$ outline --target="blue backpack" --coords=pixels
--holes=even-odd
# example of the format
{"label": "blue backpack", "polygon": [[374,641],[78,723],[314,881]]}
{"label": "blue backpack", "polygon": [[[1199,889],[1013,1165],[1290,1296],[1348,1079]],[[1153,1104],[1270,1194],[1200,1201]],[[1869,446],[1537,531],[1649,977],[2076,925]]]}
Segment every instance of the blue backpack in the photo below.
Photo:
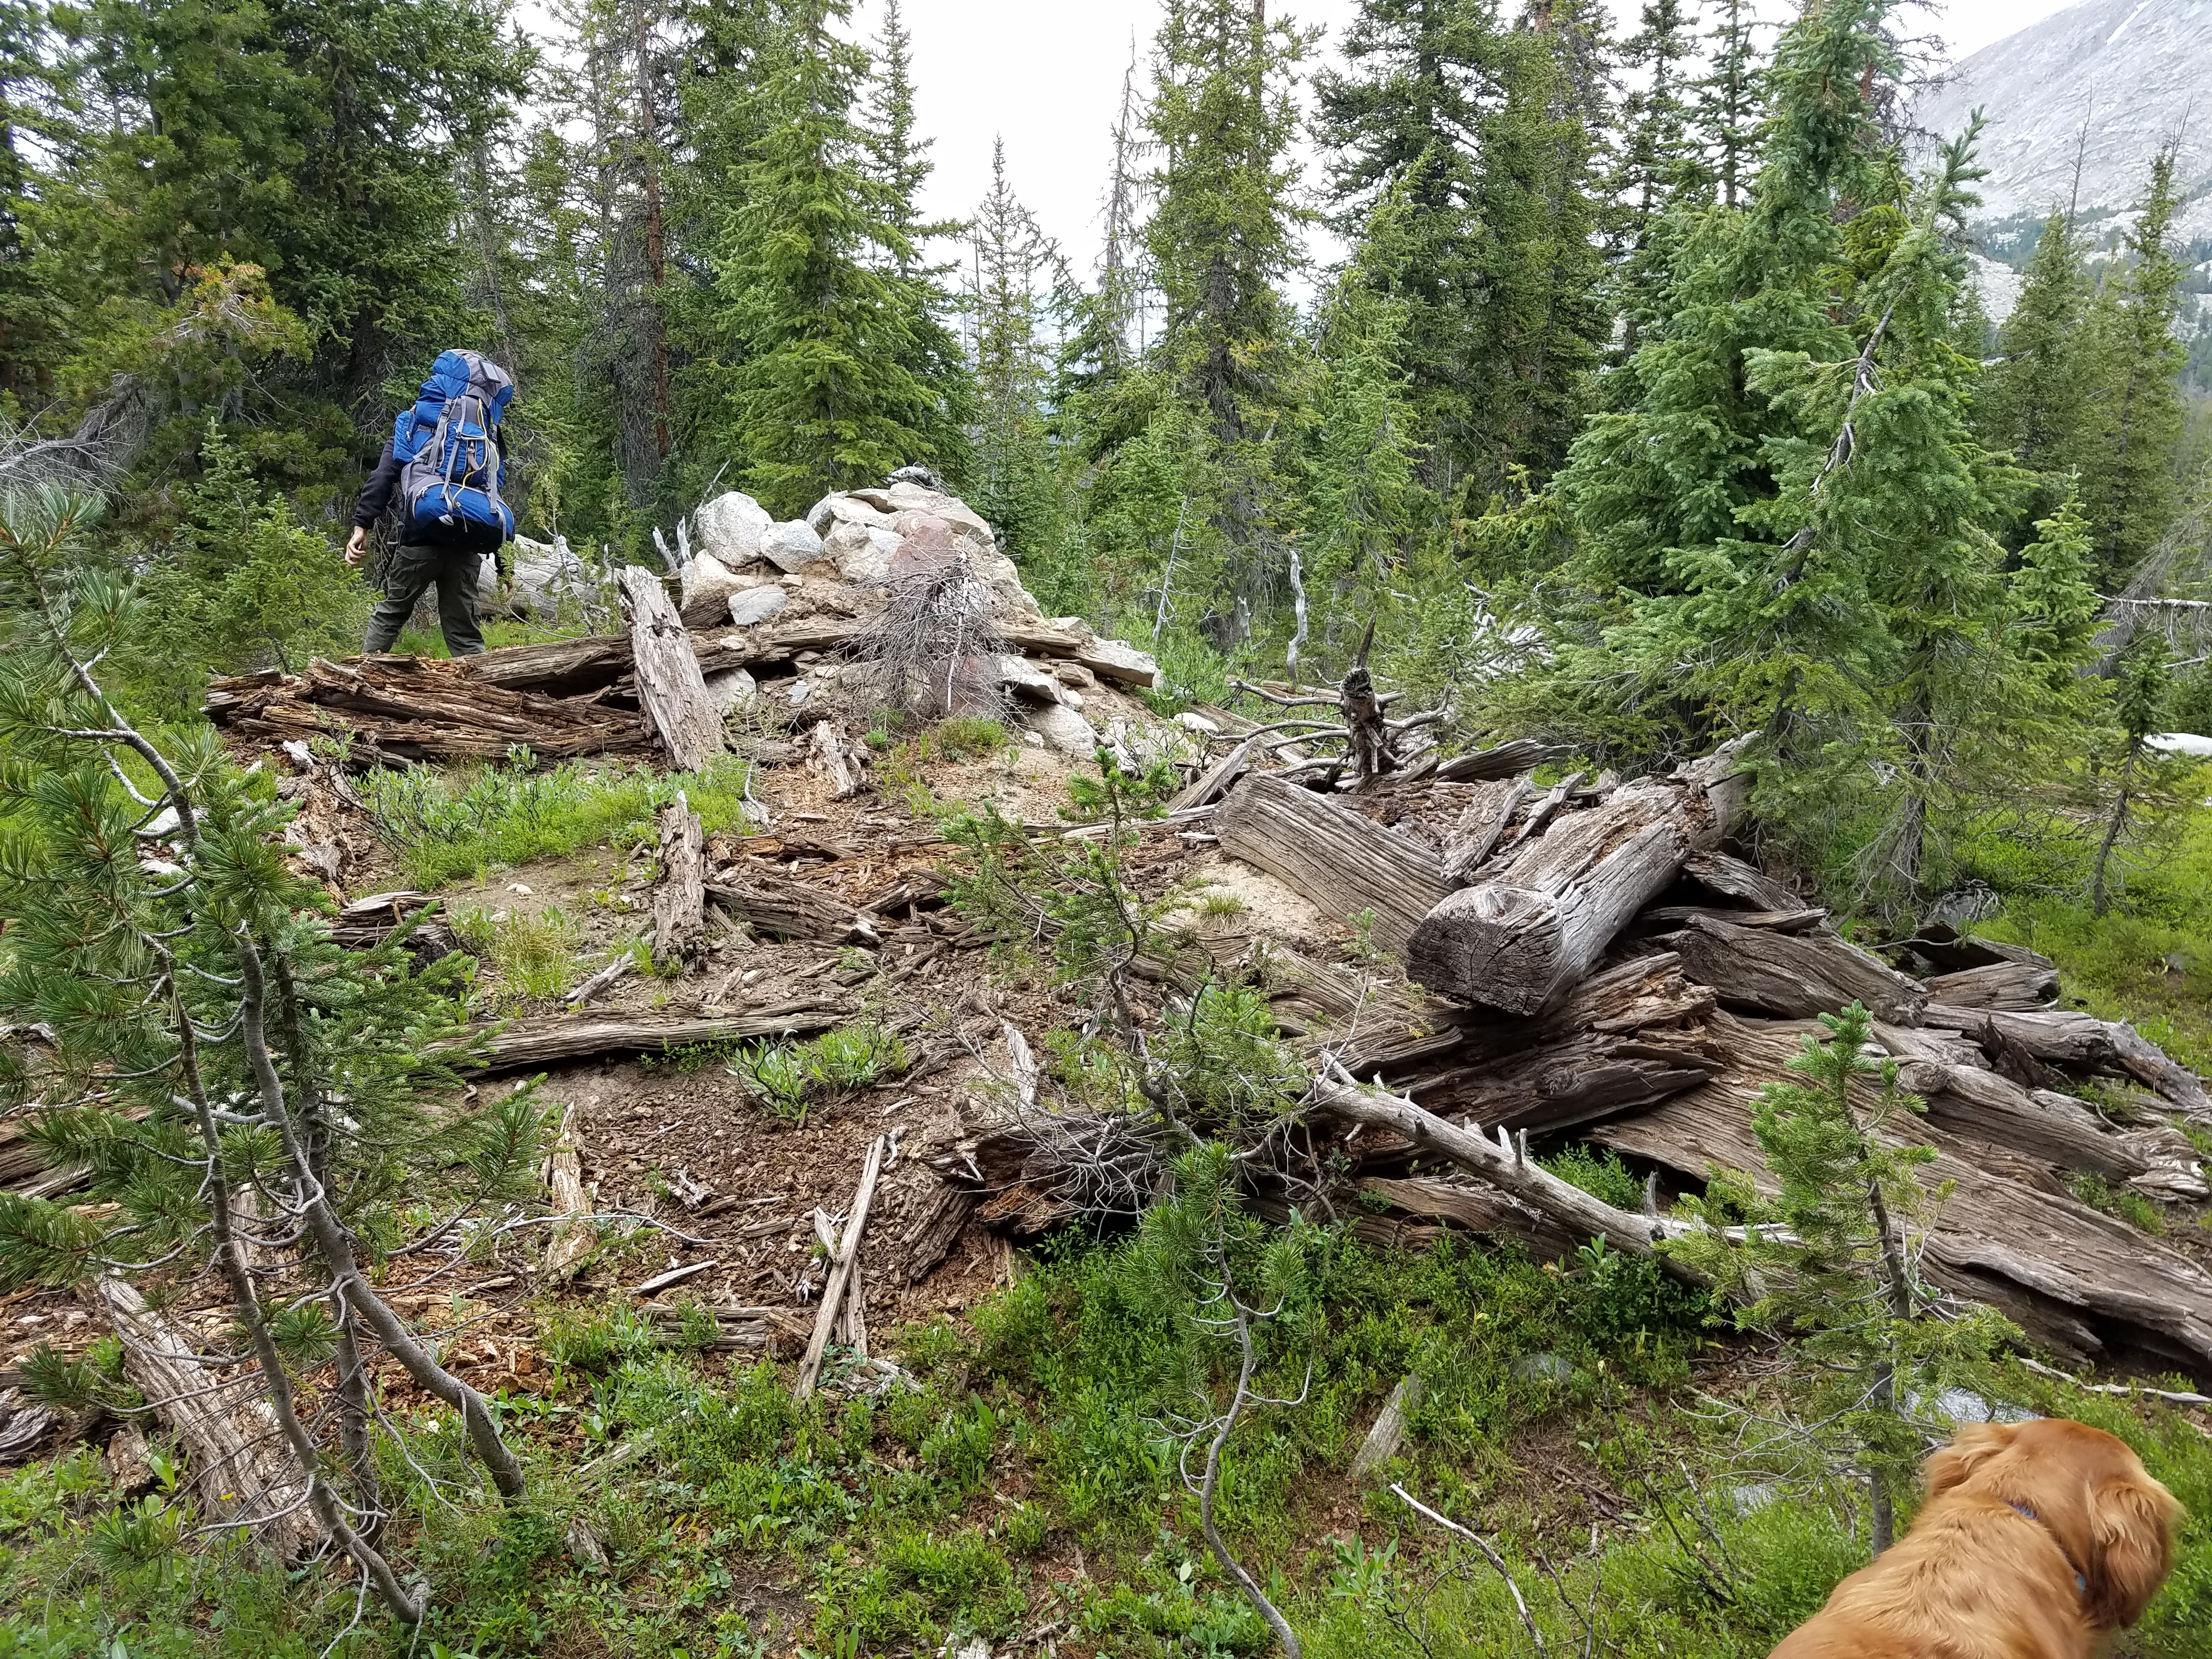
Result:
{"label": "blue backpack", "polygon": [[448,349],[438,357],[416,404],[396,417],[393,451],[401,462],[400,490],[409,540],[439,542],[477,539],[477,533],[495,530],[501,543],[514,535],[514,514],[501,497],[506,466],[495,440],[515,387],[507,372],[472,350]]}

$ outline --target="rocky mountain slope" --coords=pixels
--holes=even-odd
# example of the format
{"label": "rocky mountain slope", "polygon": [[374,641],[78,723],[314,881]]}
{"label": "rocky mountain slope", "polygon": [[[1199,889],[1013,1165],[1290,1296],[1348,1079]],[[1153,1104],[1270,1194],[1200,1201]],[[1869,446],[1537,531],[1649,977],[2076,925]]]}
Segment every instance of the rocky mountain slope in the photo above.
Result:
{"label": "rocky mountain slope", "polygon": [[1990,117],[1980,154],[1991,175],[1982,185],[1984,218],[1995,228],[2076,201],[2085,225],[2094,232],[2115,228],[2142,192],[2150,161],[2160,147],[2181,137],[2180,178],[2186,200],[2176,228],[2187,241],[2212,239],[2212,0],[2087,0],[1967,57],[1945,83],[1925,94],[1915,112],[1917,124],[1945,137],[1957,133],[1977,106]]}

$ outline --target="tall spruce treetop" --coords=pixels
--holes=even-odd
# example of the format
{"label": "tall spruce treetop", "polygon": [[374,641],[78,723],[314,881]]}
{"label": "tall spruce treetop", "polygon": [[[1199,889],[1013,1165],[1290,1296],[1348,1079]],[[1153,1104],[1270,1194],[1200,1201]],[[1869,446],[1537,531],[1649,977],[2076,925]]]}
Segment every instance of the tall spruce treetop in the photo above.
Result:
{"label": "tall spruce treetop", "polygon": [[2092,309],[2089,335],[2097,401],[2087,414],[2083,473],[2084,500],[2096,538],[2100,579],[2124,584],[2155,547],[2172,518],[2176,494],[2172,460],[2183,423],[2179,376],[2188,353],[2172,332],[2184,267],[2172,245],[2172,219],[2178,202],[2174,182],[2176,156],[2171,148],[2154,159],[2145,200],[2124,241],[2131,263],[2117,279],[2107,277]]}
{"label": "tall spruce treetop", "polygon": [[1653,311],[1668,264],[1661,242],[1664,216],[1680,197],[1711,185],[1702,156],[1690,145],[1685,65],[1696,56],[1691,14],[1682,0],[1645,0],[1638,33],[1621,44],[1622,64],[1642,76],[1642,82],[1623,102],[1625,135],[1614,188],[1623,215],[1621,264],[1615,284],[1623,322],[1622,352],[1632,356]]}
{"label": "tall spruce treetop", "polygon": [[739,359],[726,377],[729,426],[749,483],[780,512],[798,514],[826,490],[869,481],[915,461],[957,471],[964,455],[957,350],[932,344],[944,298],[918,264],[896,204],[871,169],[871,149],[851,115],[868,67],[867,55],[832,29],[848,15],[848,0],[784,0],[776,40],[763,53],[754,157],[741,171],[742,191],[715,258],[716,289],[739,337]]}
{"label": "tall spruce treetop", "polygon": [[2081,410],[2082,321],[2090,294],[2082,244],[2069,215],[2055,210],[2044,224],[2016,304],[1997,333],[1997,356],[1979,405],[1981,428],[1988,442],[2010,449],[2021,465],[2044,471],[2059,471],[2078,464],[2077,442]]}
{"label": "tall spruce treetop", "polygon": [[1043,331],[1061,271],[1058,252],[1015,195],[1006,175],[1004,140],[994,142],[991,187],[969,225],[973,284],[969,303],[974,331],[973,362],[975,392],[971,500],[1017,554],[1036,551],[1047,541],[1055,501],[1044,413],[1045,389],[1053,356]]}
{"label": "tall spruce treetop", "polygon": [[1279,286],[1302,262],[1296,228],[1306,216],[1294,203],[1298,171],[1288,155],[1300,121],[1291,78],[1314,38],[1285,21],[1266,21],[1263,7],[1238,0],[1170,0],[1153,52],[1155,88],[1147,115],[1158,158],[1153,184],[1157,205],[1145,237],[1152,273],[1166,309],[1160,349],[1176,382],[1204,406],[1217,435],[1230,443],[1261,432],[1285,398],[1284,349],[1292,319]]}
{"label": "tall spruce treetop", "polygon": [[868,145],[894,227],[908,244],[908,262],[918,258],[920,245],[929,236],[951,234],[960,228],[957,222],[922,223],[919,209],[920,197],[936,166],[928,155],[933,141],[918,134],[915,90],[912,76],[912,38],[903,21],[898,0],[887,0],[882,27],[877,40],[866,128]]}
{"label": "tall spruce treetop", "polygon": [[1710,171],[1719,204],[1734,209],[1746,198],[1756,166],[1767,90],[1765,70],[1756,48],[1754,32],[1759,26],[1751,0],[1723,0],[1720,21],[1709,34],[1708,74],[1695,83],[1691,105],[1692,132],[1705,165]]}
{"label": "tall spruce treetop", "polygon": [[1664,321],[1620,373],[1621,408],[1596,416],[1579,439],[1559,484],[1585,526],[1582,574],[1595,588],[1658,595],[1702,585],[1742,559],[1761,557],[1745,511],[1774,497],[1772,440],[1796,437],[1795,422],[1748,382],[1748,352],[1800,350],[1823,362],[1849,356],[1849,336],[1833,314],[1818,274],[1839,255],[1838,207],[1883,193],[1871,101],[1861,87],[1891,69],[1891,54],[1876,30],[1889,0],[1846,0],[1807,14],[1783,38],[1774,70],[1775,107],[1767,126],[1766,160],[1747,214],[1708,209],[1687,228],[1665,289]]}

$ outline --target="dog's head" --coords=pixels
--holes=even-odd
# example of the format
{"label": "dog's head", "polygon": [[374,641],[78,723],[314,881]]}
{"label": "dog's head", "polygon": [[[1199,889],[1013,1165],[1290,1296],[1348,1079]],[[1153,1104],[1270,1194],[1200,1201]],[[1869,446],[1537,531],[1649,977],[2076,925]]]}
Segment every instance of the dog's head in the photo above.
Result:
{"label": "dog's head", "polygon": [[2108,1628],[2133,1625],[2169,1573],[2183,1507],[2124,1443],[2104,1431],[2072,1420],[2051,1419],[2010,1424],[1963,1425],[1951,1444],[1930,1458],[1924,1470],[1930,1499],[1955,1491],[1988,1497],[2031,1511],[2057,1538],[2085,1581],[2084,1607],[2094,1624]]}

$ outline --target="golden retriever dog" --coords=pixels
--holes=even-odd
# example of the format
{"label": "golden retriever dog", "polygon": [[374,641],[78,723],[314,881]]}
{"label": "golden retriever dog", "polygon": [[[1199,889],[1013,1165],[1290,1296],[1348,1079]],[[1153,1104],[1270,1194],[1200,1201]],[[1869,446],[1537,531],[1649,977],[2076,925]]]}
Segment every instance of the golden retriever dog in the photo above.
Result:
{"label": "golden retriever dog", "polygon": [[1821,1612],[1775,1648],[1770,1659],[2091,1659],[2109,1634],[2136,1621],[2169,1573],[2182,1506],[2118,1437],[2066,1419],[1966,1425],[1926,1463],[1927,1500],[1906,1535],[1871,1564],[1841,1582]]}

